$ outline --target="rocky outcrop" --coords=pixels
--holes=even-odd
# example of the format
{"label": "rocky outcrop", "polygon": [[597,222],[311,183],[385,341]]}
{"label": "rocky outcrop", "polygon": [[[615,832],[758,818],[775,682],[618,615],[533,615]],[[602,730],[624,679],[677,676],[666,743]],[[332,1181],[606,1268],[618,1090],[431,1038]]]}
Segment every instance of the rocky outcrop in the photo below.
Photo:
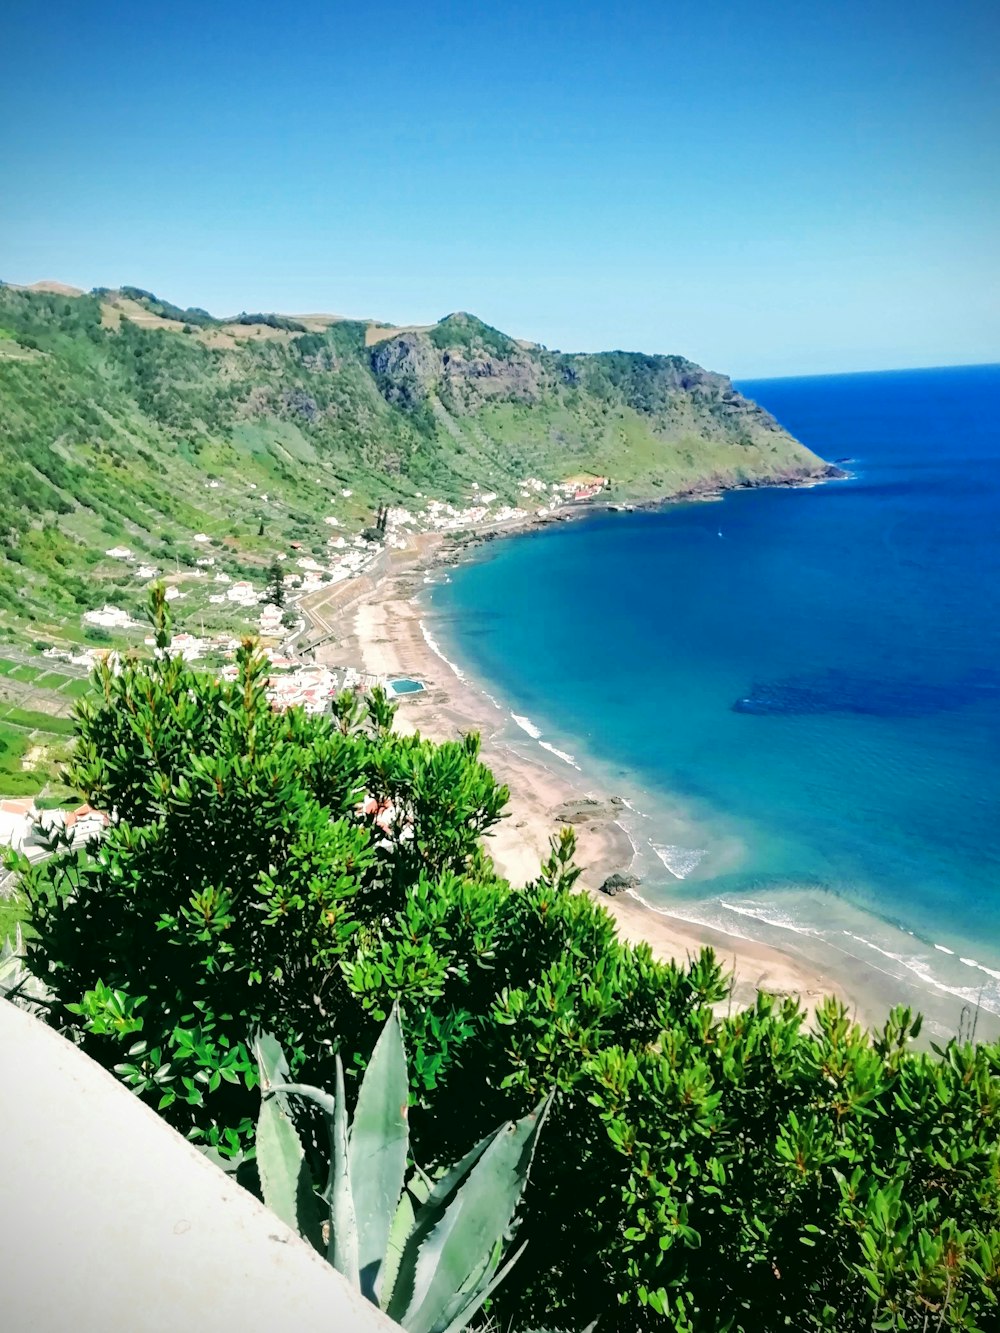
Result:
{"label": "rocky outcrop", "polygon": [[442,355],[442,376],[446,390],[454,400],[457,396],[467,401],[495,397],[530,403],[538,400],[544,379],[542,368],[537,360],[522,351],[504,358],[481,354],[445,351]]}
{"label": "rocky outcrop", "polygon": [[440,355],[425,332],[404,332],[397,336],[377,343],[371,352],[371,365],[375,374],[390,381],[397,381],[401,379],[415,379],[425,383],[431,382],[440,371]]}
{"label": "rocky outcrop", "polygon": [[617,896],[624,893],[633,888],[638,887],[641,882],[638,876],[631,874],[625,874],[615,873],[606,878],[600,887],[600,891],[611,896]]}
{"label": "rocky outcrop", "polygon": [[408,331],[378,344],[371,351],[371,367],[387,400],[394,403],[409,404],[433,392],[438,394],[452,406],[473,410],[485,400],[494,398],[526,402],[537,401],[546,376],[539,358],[511,343],[509,353],[498,353],[471,341],[468,346],[438,347],[428,333]]}

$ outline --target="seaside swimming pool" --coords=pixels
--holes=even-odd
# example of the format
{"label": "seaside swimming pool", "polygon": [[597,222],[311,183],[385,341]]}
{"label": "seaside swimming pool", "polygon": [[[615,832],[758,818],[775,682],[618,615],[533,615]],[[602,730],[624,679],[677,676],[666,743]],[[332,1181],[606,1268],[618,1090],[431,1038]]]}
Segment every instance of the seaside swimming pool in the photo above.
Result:
{"label": "seaside swimming pool", "polygon": [[401,678],[389,681],[389,687],[394,694],[399,695],[404,695],[422,692],[425,688],[423,682],[407,678]]}

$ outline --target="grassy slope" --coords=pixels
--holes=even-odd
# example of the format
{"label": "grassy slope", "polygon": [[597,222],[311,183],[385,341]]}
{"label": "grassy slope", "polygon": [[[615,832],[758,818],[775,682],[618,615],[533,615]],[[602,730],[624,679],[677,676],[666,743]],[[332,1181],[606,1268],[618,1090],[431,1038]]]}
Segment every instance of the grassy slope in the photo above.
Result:
{"label": "grassy slope", "polygon": [[468,316],[453,316],[414,337],[421,360],[415,378],[407,361],[381,373],[373,360],[377,350],[404,344],[399,331],[368,347],[369,325],[307,316],[305,332],[263,324],[222,323],[199,311],[184,312],[137,292],[73,296],[0,287],[0,460],[7,483],[0,495],[0,638],[32,644],[108,641],[108,635],[82,627],[81,613],[108,601],[136,613],[144,602],[143,586],[132,568],[106,556],[106,549],[124,543],[143,561],[173,575],[187,596],[174,606],[186,628],[241,628],[232,606],[209,606],[212,579],[195,562],[210,556],[230,577],[256,577],[293,540],[320,558],[331,531],[321,519],[334,514],[348,534],[366,526],[377,503],[397,500],[419,509],[418,497],[469,498],[473,481],[514,499],[528,474],[553,482],[586,471],[611,476],[623,498],[674,493],[709,475],[731,482],[817,468],[820,463],[785,433],[729,401],[711,377],[679,359],[621,355],[567,357],[520,345]]}
{"label": "grassy slope", "polygon": [[[0,456],[11,485],[0,501],[0,624],[14,625],[38,639],[83,639],[79,615],[106,599],[129,610],[143,600],[132,570],[105,556],[105,549],[124,543],[150,564],[194,578],[197,558],[211,555],[233,577],[256,573],[292,539],[321,554],[329,532],[320,519],[336,511],[349,529],[365,525],[375,493],[385,493],[386,444],[409,429],[386,420],[392,414],[358,361],[324,377],[322,409],[332,407],[332,420],[317,431],[303,413],[313,412],[308,373],[295,353],[269,339],[259,346],[210,347],[196,337],[121,321],[116,330],[103,328],[101,305],[89,298],[65,299],[0,290],[0,325],[36,353],[29,359],[0,358]],[[206,545],[192,542],[199,531],[212,538]],[[353,487],[356,497],[346,502],[339,492]]]}

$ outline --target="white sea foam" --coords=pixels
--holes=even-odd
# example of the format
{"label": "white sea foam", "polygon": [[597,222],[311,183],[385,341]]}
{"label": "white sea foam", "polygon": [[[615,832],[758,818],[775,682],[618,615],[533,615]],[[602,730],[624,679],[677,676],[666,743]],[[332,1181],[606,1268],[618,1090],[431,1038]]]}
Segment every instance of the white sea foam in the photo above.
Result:
{"label": "white sea foam", "polygon": [[672,904],[669,909],[644,897],[634,889],[627,889],[627,893],[644,906],[658,915],[677,920],[691,926],[707,926],[732,938],[746,940],[748,936],[728,925],[722,925],[712,920],[707,920],[700,916],[677,910]]}
{"label": "white sea foam", "polygon": [[[1000,976],[1000,972],[969,958],[958,960],[967,966],[977,969],[991,979],[980,984],[966,985],[953,985],[932,970],[929,957],[885,948],[866,937],[844,929],[840,933],[844,938],[880,955],[896,968],[878,967],[888,975],[898,975],[897,968],[909,973],[921,984],[992,1014],[1000,1014]],[[815,938],[852,954],[854,948],[837,945],[824,930],[810,926],[782,911],[773,904],[750,899],[740,902],[720,898],[714,901],[727,913],[768,926]],[[696,924],[703,924],[740,938],[758,937],[758,931],[752,926],[746,936],[714,912],[691,913],[689,904],[683,914],[672,909],[663,913]],[[945,947],[940,951],[954,957],[953,951]],[[646,902],[647,906],[657,910],[657,904]]]}
{"label": "white sea foam", "polygon": [[845,935],[899,965],[916,976],[921,982],[944,993],[952,995],[970,1004],[977,1004],[991,1013],[1000,1014],[1000,995],[990,992],[987,998],[980,989],[972,987],[957,987],[949,985],[934,975],[923,958],[917,955],[907,956],[884,949],[869,940],[845,930]]}
{"label": "white sea foam", "polygon": [[638,853],[638,846],[634,838],[628,829],[621,822],[616,820],[614,823],[625,835],[628,840],[632,850],[632,855],[629,865],[630,870],[634,864]]}
{"label": "white sea foam", "polygon": [[512,713],[511,716],[513,721],[524,731],[534,739],[539,739],[542,733],[538,727],[525,716]]}
{"label": "white sea foam", "polygon": [[466,681],[466,677],[459,667],[448,659],[426,626],[425,622],[419,621],[420,629],[423,637],[428,646],[453,672],[460,681]]}
{"label": "white sea foam", "polygon": [[721,906],[735,914],[757,920],[766,925],[802,935],[821,937],[822,932],[778,910],[770,905],[751,900],[744,903],[735,903],[720,898]]}
{"label": "white sea foam", "polygon": [[955,951],[939,943],[935,943],[934,948],[942,953],[953,956]]}
{"label": "white sea foam", "polygon": [[650,846],[666,869],[678,879],[685,879],[697,866],[706,854],[706,849],[693,849],[670,844],[664,845],[650,842]]}
{"label": "white sea foam", "polygon": [[963,957],[959,959],[963,964],[979,970],[996,980],[1000,981],[1000,971],[988,967],[975,960]]}
{"label": "white sea foam", "polygon": [[559,749],[547,742],[540,740],[539,745],[579,771],[582,771],[579,765],[573,756]]}

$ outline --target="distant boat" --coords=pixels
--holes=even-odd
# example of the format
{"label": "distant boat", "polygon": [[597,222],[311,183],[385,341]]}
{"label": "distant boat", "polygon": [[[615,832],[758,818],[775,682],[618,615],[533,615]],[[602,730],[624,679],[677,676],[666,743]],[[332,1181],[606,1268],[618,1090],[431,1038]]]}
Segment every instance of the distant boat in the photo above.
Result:
{"label": "distant boat", "polygon": [[719,538],[722,538],[723,536],[722,530],[720,529],[717,534]]}

